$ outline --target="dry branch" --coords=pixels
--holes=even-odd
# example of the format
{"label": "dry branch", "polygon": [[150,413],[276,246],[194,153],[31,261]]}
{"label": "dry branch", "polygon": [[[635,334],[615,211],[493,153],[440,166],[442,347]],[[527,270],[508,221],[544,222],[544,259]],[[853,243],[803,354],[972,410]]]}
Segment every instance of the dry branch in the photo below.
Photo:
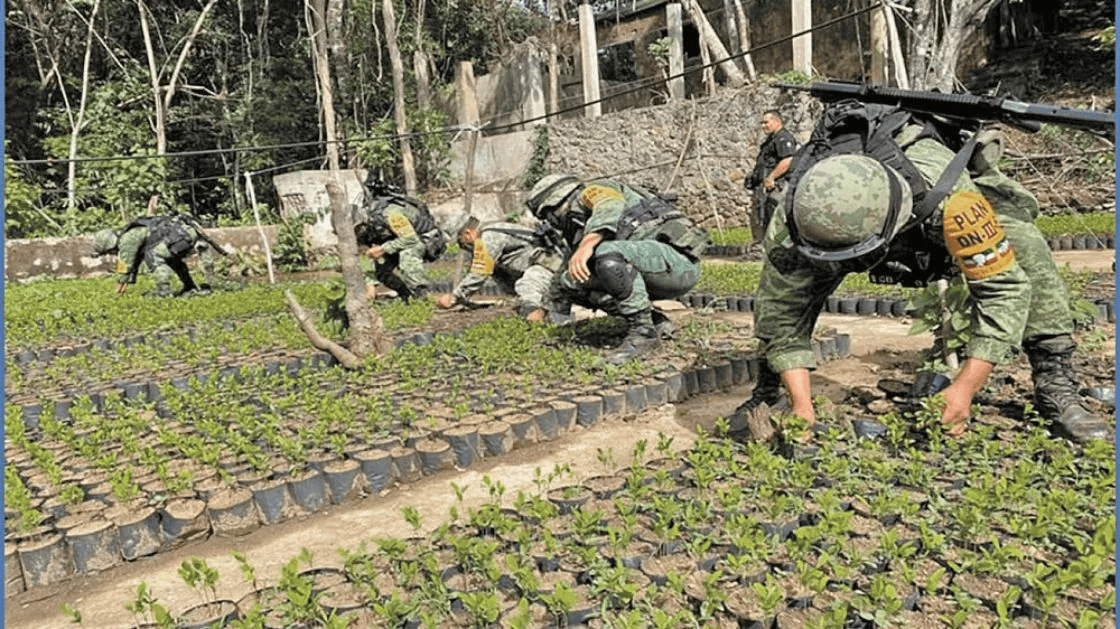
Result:
{"label": "dry branch", "polygon": [[286,289],[284,292],[289,308],[297,319],[302,330],[315,348],[328,352],[333,356],[347,369],[357,369],[361,364],[361,359],[344,347],[328,339],[318,332],[308,313],[304,310],[290,290]]}

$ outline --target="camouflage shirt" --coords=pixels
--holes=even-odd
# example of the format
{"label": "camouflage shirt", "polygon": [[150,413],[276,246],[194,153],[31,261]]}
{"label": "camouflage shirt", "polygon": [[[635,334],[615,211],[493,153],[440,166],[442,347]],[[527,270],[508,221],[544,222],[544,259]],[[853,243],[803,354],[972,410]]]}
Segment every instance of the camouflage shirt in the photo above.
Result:
{"label": "camouflage shirt", "polygon": [[388,203],[381,211],[385,218],[364,216],[362,225],[358,226],[358,244],[368,247],[379,244],[386,254],[394,254],[406,249],[421,247],[422,242],[414,227],[419,217],[419,209],[407,204]]}
{"label": "camouflage shirt", "polygon": [[[776,371],[812,367],[811,333],[827,298],[845,278],[843,273],[830,273],[804,261],[792,269],[780,272],[769,262],[765,266],[759,289],[760,300],[756,309],[756,336],[769,342],[767,358]],[[1027,274],[1011,255],[1001,262],[998,268],[982,277],[966,268],[969,259],[961,257],[950,243],[943,240],[939,245],[952,253],[965,274],[974,307],[971,323],[971,339],[965,351],[967,356],[995,363],[1008,361],[1021,341],[1030,304],[1031,288]],[[931,186],[953,158],[953,152],[935,140],[923,138],[904,151]],[[1007,214],[1012,216],[1025,215],[1037,214],[1037,202],[1022,187],[1016,187],[1016,194],[1009,197],[991,198],[995,211],[990,221],[999,230],[997,216]],[[769,226],[764,244],[769,259],[774,259],[774,252],[780,249],[795,250],[783,215],[779,215]],[[967,173],[963,173],[952,191],[979,191]],[[897,139],[901,146],[918,134],[919,127],[909,126],[902,130]],[[947,224],[945,234],[951,236],[951,230]]]}
{"label": "camouflage shirt", "polygon": [[[469,272],[460,282],[454,291],[453,296],[458,301],[465,301],[480,290],[488,278],[494,275],[503,276],[513,281],[521,277],[530,266],[540,263],[549,256],[549,252],[536,243],[532,230],[523,225],[512,223],[500,222],[482,227],[479,234],[472,247],[472,260]],[[560,260],[554,255],[555,263]]]}
{"label": "camouflage shirt", "polygon": [[149,228],[140,226],[130,229],[119,236],[118,241],[118,259],[116,271],[119,284],[136,282],[136,271],[144,255],[144,244],[150,233]]}

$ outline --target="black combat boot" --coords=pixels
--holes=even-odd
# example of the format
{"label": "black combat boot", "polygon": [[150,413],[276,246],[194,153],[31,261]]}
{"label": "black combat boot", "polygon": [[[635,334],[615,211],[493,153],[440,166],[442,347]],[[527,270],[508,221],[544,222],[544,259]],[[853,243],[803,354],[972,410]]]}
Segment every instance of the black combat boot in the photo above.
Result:
{"label": "black combat boot", "polygon": [[615,351],[608,355],[606,360],[613,364],[621,364],[633,358],[637,357],[657,348],[660,344],[658,332],[652,321],[650,311],[646,311],[627,316],[628,332],[621,344]]}
{"label": "black combat boot", "polygon": [[394,291],[399,298],[406,302],[414,297],[413,291],[397,276],[389,274],[378,278],[381,283],[387,288]]}
{"label": "black combat boot", "polygon": [[1024,340],[1023,346],[1031,365],[1036,409],[1042,417],[1052,422],[1055,432],[1078,443],[1083,443],[1096,439],[1112,441],[1114,433],[1108,423],[1085,407],[1079,393],[1080,387],[1073,372],[1071,358],[1076,345],[1068,334],[1049,337],[1037,337]]}
{"label": "black combat boot", "polygon": [[663,313],[657,310],[653,310],[651,314],[653,324],[660,338],[665,339],[671,339],[675,331],[675,325],[669,317]]}
{"label": "black combat boot", "polygon": [[747,421],[750,414],[763,404],[773,407],[782,399],[783,390],[780,375],[771,368],[765,357],[760,357],[759,373],[751,396],[734,410],[728,420],[732,434],[747,430]]}

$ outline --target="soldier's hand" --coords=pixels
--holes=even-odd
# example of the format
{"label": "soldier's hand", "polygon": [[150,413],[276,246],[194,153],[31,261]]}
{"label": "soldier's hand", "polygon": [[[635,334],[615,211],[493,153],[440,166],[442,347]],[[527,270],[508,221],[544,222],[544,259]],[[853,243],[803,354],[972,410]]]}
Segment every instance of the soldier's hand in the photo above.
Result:
{"label": "soldier's hand", "polygon": [[451,308],[454,304],[454,299],[451,293],[441,294],[436,303],[438,307],[443,309],[447,309]]}
{"label": "soldier's hand", "polygon": [[941,391],[945,401],[945,407],[942,413],[941,423],[950,427],[948,434],[959,437],[965,431],[970,414],[972,396],[964,386],[958,386],[954,384]]}
{"label": "soldier's hand", "polygon": [[125,292],[127,284],[123,283],[119,283],[116,288],[116,293],[118,294],[122,294]]}
{"label": "soldier's hand", "polygon": [[376,245],[367,250],[366,255],[370,258],[375,260],[380,258],[384,255],[384,251],[380,246]]}
{"label": "soldier's hand", "polygon": [[594,247],[588,247],[581,245],[573,253],[569,261],[569,272],[574,280],[580,283],[587,282],[590,278],[591,274],[587,263],[594,252]]}
{"label": "soldier's hand", "polygon": [[546,314],[545,310],[541,308],[537,308],[526,315],[526,320],[532,323],[541,322],[545,320]]}

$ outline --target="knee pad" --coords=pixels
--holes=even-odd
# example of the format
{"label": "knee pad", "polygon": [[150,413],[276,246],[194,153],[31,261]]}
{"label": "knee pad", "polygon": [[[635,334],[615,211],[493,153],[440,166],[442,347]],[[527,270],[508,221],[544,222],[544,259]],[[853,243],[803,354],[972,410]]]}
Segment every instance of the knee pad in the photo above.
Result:
{"label": "knee pad", "polygon": [[624,300],[629,297],[633,289],[633,282],[638,273],[636,269],[618,252],[610,252],[595,259],[595,276],[605,291],[618,300]]}

